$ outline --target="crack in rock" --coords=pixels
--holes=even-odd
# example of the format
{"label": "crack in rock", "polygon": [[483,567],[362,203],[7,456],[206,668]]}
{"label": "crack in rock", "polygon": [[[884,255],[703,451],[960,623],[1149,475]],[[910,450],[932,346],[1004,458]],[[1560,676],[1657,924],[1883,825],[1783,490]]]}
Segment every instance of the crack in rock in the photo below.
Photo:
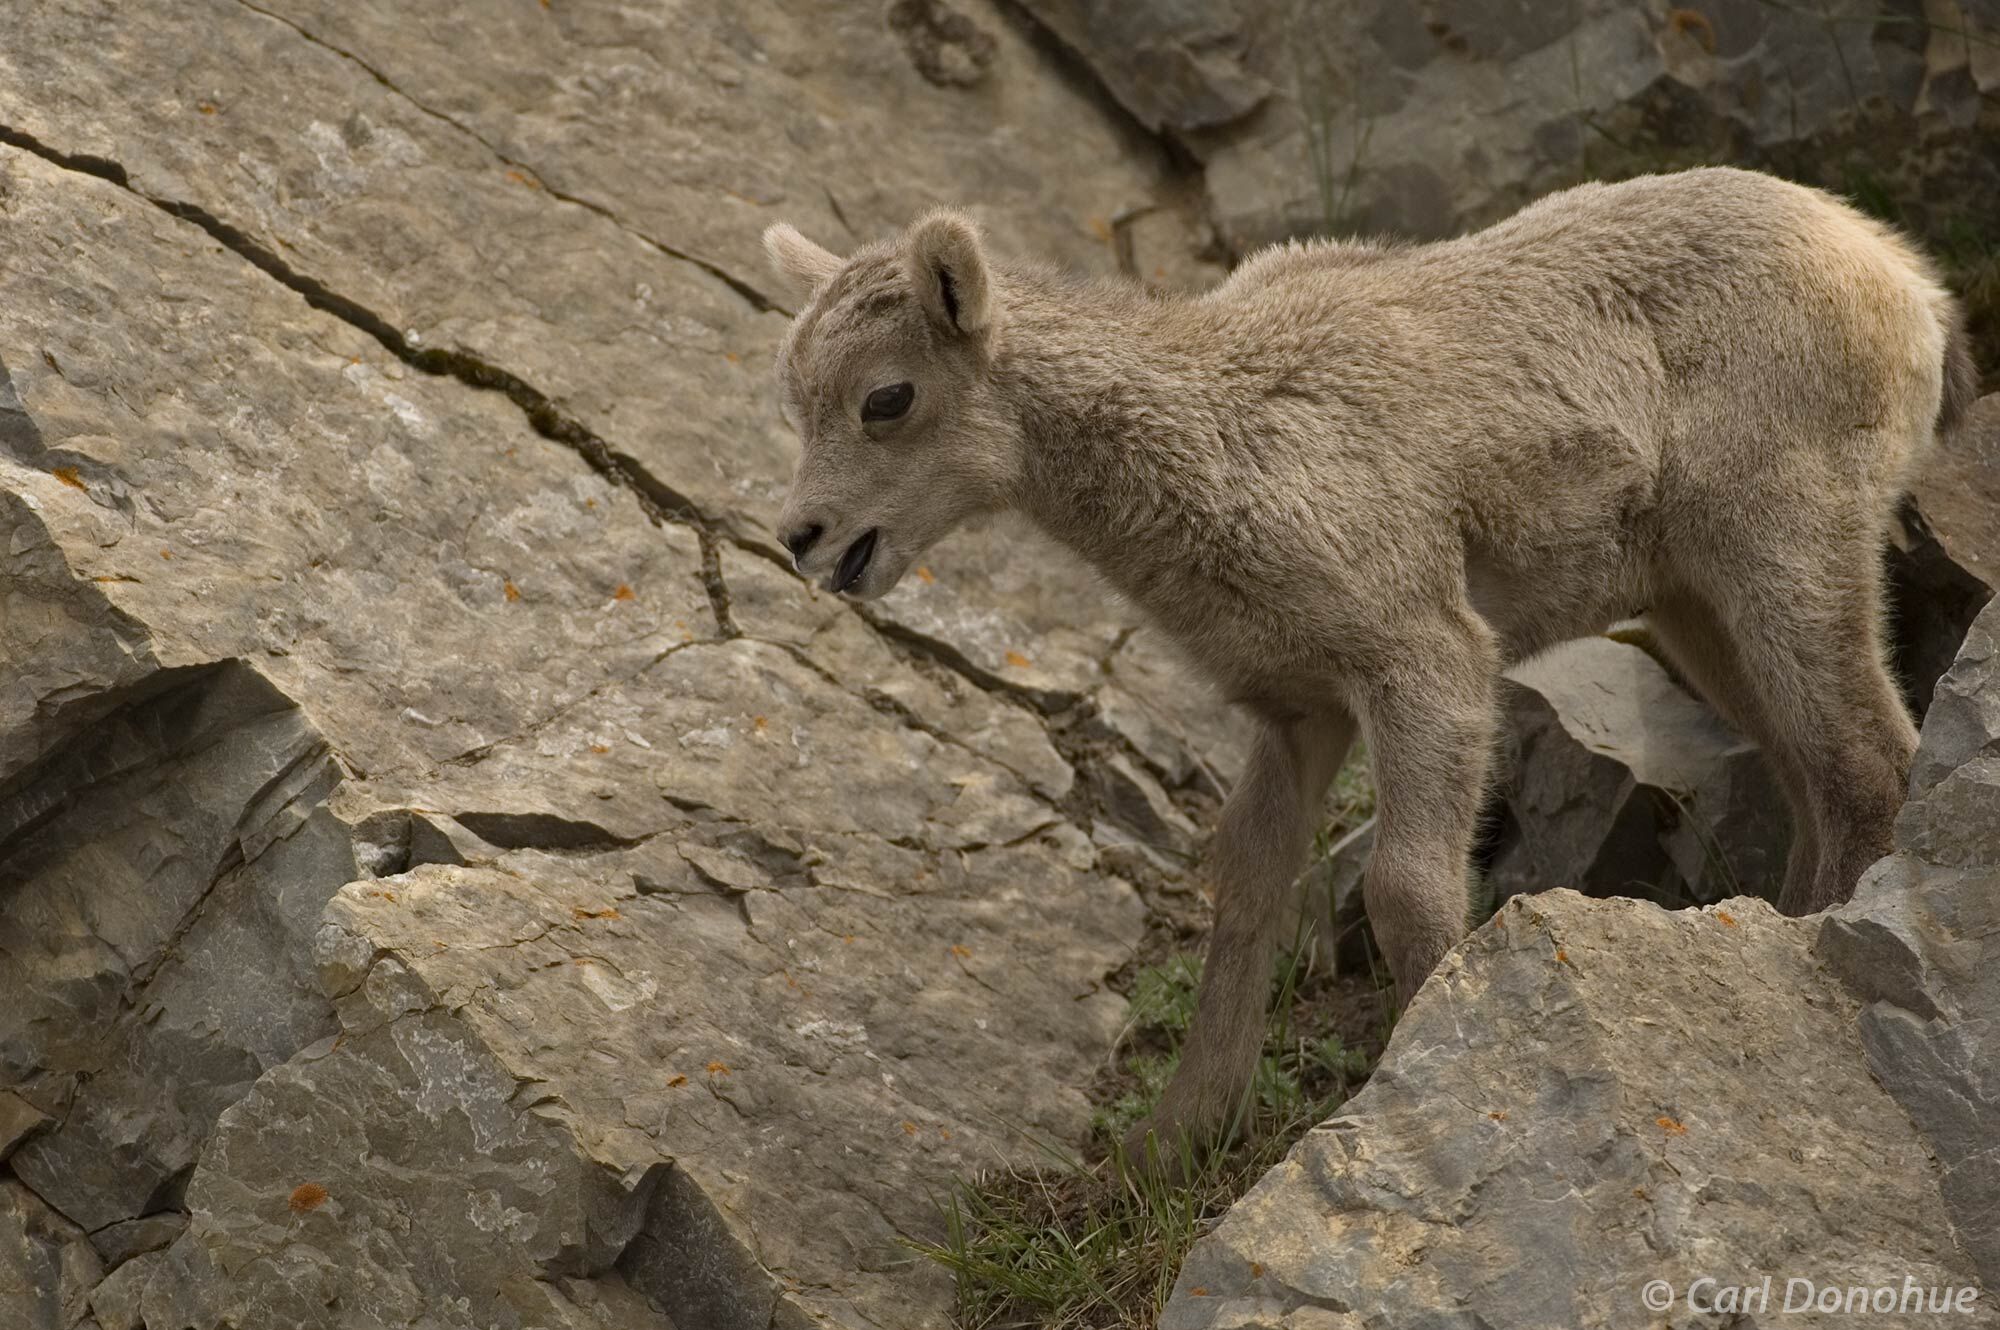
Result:
{"label": "crack in rock", "polygon": [[646,471],[627,454],[618,452],[574,415],[565,412],[545,393],[511,371],[464,350],[422,346],[377,313],[295,269],[249,235],[198,204],[150,194],[135,185],[123,164],[110,158],[64,152],[13,126],[0,125],[0,143],[27,152],[63,169],[107,181],[181,221],[189,222],[318,309],[367,334],[402,362],[427,375],[454,379],[477,390],[499,392],[516,405],[537,433],[574,451],[609,482],[631,493],[656,527],[672,524],[690,526],[702,547],[705,578],[720,634],[734,636],[726,598],[720,599],[719,555],[713,552],[712,520],[691,500]]}
{"label": "crack in rock", "polygon": [[236,0],[241,6],[287,27],[307,41],[357,66],[384,88],[422,113],[471,138],[503,164],[530,177],[534,185],[552,198],[597,214],[654,250],[670,258],[694,266],[723,283],[760,313],[777,313],[790,317],[792,313],[743,279],[716,263],[671,246],[627,222],[608,206],[555,188],[530,164],[508,154],[470,126],[446,112],[440,111],[405,91],[370,61],[325,39],[291,19],[246,0]]}

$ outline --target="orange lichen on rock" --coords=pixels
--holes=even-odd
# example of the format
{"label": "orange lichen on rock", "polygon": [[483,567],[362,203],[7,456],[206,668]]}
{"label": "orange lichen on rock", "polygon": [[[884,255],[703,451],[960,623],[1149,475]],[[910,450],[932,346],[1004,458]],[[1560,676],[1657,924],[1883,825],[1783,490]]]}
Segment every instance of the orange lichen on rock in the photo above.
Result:
{"label": "orange lichen on rock", "polygon": [[1686,1126],[1680,1122],[1668,1116],[1662,1115],[1656,1119],[1656,1124],[1665,1132],[1670,1135],[1678,1135],[1685,1134],[1687,1130]]}
{"label": "orange lichen on rock", "polygon": [[299,1185],[291,1192],[288,1203],[290,1209],[296,1213],[303,1214],[318,1209],[328,1198],[328,1193],[325,1187],[319,1184],[310,1182]]}
{"label": "orange lichen on rock", "polygon": [[1712,21],[1700,11],[1688,8],[1675,8],[1668,11],[1667,18],[1668,27],[1678,34],[1693,36],[1708,54],[1716,54],[1718,47],[1718,40]]}

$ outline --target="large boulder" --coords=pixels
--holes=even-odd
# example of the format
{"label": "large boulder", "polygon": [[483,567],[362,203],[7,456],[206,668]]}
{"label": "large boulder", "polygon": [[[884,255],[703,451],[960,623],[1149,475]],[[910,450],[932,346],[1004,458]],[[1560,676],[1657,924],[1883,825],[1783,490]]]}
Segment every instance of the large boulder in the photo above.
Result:
{"label": "large boulder", "polygon": [[1080,0],[1025,0],[1024,8],[1068,46],[1086,58],[1120,104],[1150,129],[1180,136],[1233,124],[1257,109],[1272,91],[1267,83],[1244,68],[1249,36],[1232,0],[1178,0],[1170,6],[1135,2],[1085,3]]}
{"label": "large boulder", "polygon": [[[1674,912],[1635,899],[1592,900],[1564,890],[1514,898],[1448,958],[1410,1005],[1369,1085],[1337,1116],[1314,1130],[1190,1252],[1162,1327],[1357,1327],[1368,1324],[1510,1327],[1815,1323],[1785,1306],[1861,1288],[1874,1315],[1915,1287],[1954,1300],[1954,1311],[1914,1323],[2000,1325],[1992,1291],[2000,1276],[1992,1143],[2000,1134],[1992,1041],[2000,1022],[2000,899],[1998,606],[1984,612],[1932,705],[1895,854],[1876,866],[1851,905],[1826,918],[1785,919],[1755,897]],[[1823,1324],[1853,1323],[1815,1303]]]}

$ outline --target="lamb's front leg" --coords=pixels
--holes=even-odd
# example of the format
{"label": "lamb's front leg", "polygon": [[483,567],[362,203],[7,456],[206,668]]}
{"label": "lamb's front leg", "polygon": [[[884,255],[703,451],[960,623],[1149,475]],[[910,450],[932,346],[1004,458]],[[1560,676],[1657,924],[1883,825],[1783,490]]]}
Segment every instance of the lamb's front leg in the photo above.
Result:
{"label": "lamb's front leg", "polygon": [[1143,1163],[1147,1134],[1154,1133],[1161,1158],[1172,1167],[1184,1143],[1197,1153],[1212,1147],[1234,1124],[1251,1083],[1264,1035],[1273,941],[1287,895],[1301,867],[1327,787],[1344,759],[1356,728],[1348,712],[1336,709],[1314,716],[1267,722],[1253,745],[1245,772],[1225,803],[1209,852],[1209,875],[1215,895],[1215,917],[1192,1023],[1175,1073],[1154,1113],[1127,1134],[1127,1158]]}
{"label": "lamb's front leg", "polygon": [[1461,621],[1399,651],[1397,665],[1381,672],[1363,693],[1363,721],[1377,788],[1377,831],[1362,889],[1368,920],[1396,981],[1399,1006],[1406,1006],[1445,954],[1465,934],[1469,907],[1470,858],[1487,781],[1496,726],[1494,700],[1499,668],[1498,651],[1486,626],[1467,611]]}

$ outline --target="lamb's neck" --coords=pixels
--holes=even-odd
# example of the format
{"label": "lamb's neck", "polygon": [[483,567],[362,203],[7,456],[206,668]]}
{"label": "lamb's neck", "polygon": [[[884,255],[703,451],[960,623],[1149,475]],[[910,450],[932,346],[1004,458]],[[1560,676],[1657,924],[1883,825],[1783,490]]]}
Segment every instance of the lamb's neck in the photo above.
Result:
{"label": "lamb's neck", "polygon": [[1178,333],[1183,319],[1177,304],[1115,289],[1051,284],[1017,291],[1002,338],[998,368],[1020,415],[1025,456],[1018,506],[1032,520],[1132,594],[1144,592],[1130,581],[1129,555],[1138,541],[1157,546],[1163,537],[1199,537],[1205,488],[1186,484],[1198,472],[1209,475],[1230,462],[1217,445],[1218,414],[1229,409],[1217,396],[1211,368]]}

